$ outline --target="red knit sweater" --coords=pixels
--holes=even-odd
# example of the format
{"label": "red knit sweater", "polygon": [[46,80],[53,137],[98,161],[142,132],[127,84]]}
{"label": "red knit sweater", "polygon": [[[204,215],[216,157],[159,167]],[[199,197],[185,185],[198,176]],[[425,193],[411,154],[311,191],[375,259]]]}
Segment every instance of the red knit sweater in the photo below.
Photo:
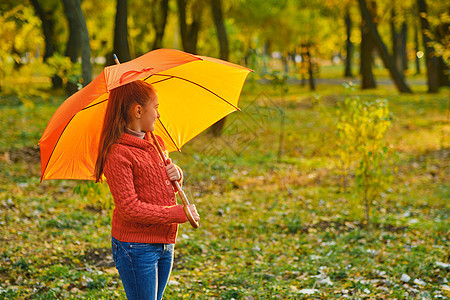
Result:
{"label": "red knit sweater", "polygon": [[[179,223],[183,223],[187,221],[182,205],[177,205],[174,190],[168,176],[166,168],[155,146],[150,142],[147,134],[144,140],[125,133],[117,143],[111,146],[104,167],[104,172],[115,203],[112,221],[112,236],[120,241],[127,242],[152,243],[175,243]],[[164,148],[163,140],[158,137],[160,144]]]}

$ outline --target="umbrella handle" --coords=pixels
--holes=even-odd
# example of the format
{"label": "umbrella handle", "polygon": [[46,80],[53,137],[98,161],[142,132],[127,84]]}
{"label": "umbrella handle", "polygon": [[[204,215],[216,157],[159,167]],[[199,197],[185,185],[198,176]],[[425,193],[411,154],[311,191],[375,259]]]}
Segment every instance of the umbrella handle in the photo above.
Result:
{"label": "umbrella handle", "polygon": [[[195,220],[189,208],[190,203],[187,197],[181,187],[178,181],[174,180],[176,181],[172,181],[172,183],[177,191],[183,203],[183,208],[188,220],[193,228],[197,228],[199,227],[199,223]],[[151,135],[157,148],[160,155],[166,165],[168,164],[168,160],[165,155],[162,149],[153,132],[151,132]]]}
{"label": "umbrella handle", "polygon": [[198,228],[199,226],[199,224],[194,218],[191,211],[190,212],[189,206],[190,204],[188,199],[177,180],[173,182],[183,203],[183,208],[188,220],[193,228]]}

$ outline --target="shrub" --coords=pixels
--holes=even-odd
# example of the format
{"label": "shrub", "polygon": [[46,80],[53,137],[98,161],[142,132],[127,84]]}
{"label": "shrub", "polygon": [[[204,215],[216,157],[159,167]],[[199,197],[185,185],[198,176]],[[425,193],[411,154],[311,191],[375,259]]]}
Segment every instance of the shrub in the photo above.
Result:
{"label": "shrub", "polygon": [[338,104],[337,115],[338,119],[336,125],[336,152],[337,164],[341,170],[342,174],[347,177],[352,170],[355,175],[355,188],[352,197],[351,210],[354,215],[360,214],[361,208],[364,205],[365,220],[367,226],[370,222],[370,210],[374,202],[388,187],[392,179],[392,175],[388,166],[389,163],[387,157],[389,150],[385,137],[388,130],[391,124],[391,115],[389,111],[387,100],[382,99],[378,99],[372,102],[366,102],[357,97],[347,97],[344,101]]}

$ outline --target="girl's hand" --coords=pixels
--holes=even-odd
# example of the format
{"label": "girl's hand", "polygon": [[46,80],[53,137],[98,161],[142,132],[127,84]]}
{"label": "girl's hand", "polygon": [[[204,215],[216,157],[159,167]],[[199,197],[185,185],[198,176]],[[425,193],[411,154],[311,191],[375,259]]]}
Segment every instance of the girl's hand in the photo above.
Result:
{"label": "girl's hand", "polygon": [[169,158],[170,162],[166,167],[167,172],[170,180],[173,181],[177,181],[181,179],[182,177],[181,173],[179,169],[176,165],[172,163],[170,159]]}
{"label": "girl's hand", "polygon": [[194,204],[191,204],[188,206],[195,221],[198,222],[200,219],[200,217],[198,213]]}

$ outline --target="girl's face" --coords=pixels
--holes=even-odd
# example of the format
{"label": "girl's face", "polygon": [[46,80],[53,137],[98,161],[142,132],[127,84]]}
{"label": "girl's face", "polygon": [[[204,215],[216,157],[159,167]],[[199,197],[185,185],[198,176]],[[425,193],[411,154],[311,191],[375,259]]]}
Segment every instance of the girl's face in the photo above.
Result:
{"label": "girl's face", "polygon": [[160,117],[159,110],[158,112],[159,103],[157,98],[156,100],[152,101],[148,101],[145,106],[141,108],[140,113],[140,119],[139,119],[141,127],[141,131],[150,132],[154,131],[155,129],[155,125],[156,119]]}

